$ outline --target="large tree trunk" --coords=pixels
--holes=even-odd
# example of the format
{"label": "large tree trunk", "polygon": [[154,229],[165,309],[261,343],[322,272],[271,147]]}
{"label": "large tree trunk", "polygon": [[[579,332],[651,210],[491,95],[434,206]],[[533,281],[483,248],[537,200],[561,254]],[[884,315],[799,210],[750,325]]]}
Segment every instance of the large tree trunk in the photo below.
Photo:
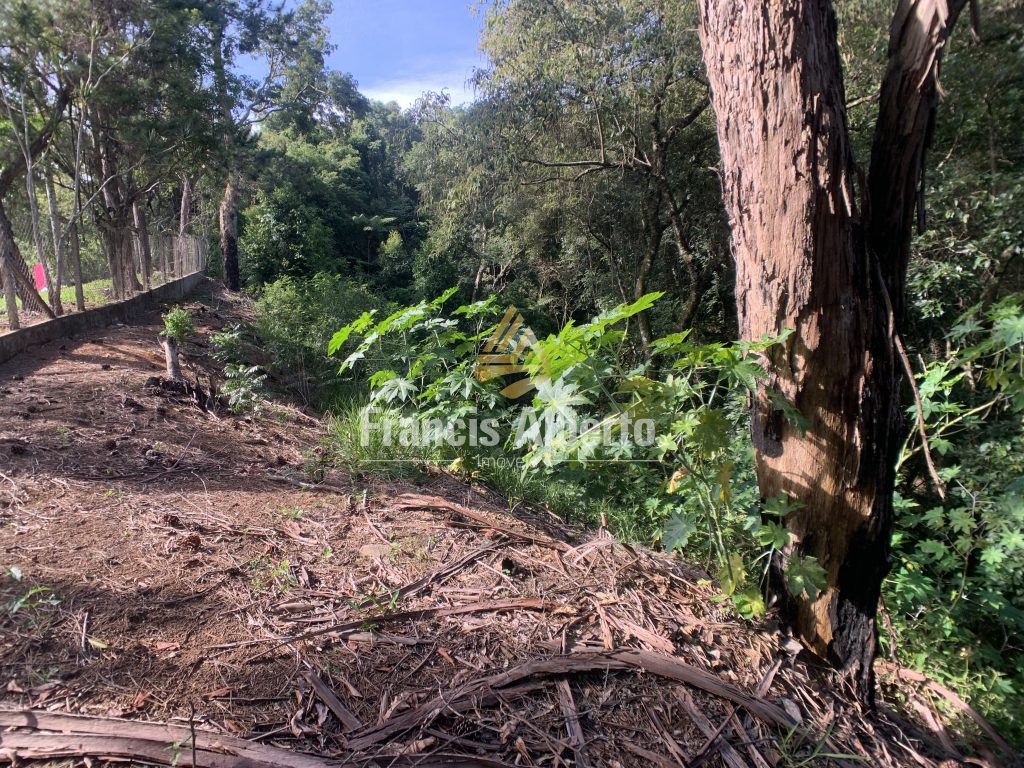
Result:
{"label": "large tree trunk", "polygon": [[[755,397],[751,424],[762,497],[787,496],[803,505],[785,518],[792,544],[772,564],[769,592],[807,647],[849,673],[864,703],[873,703],[873,663],[876,649],[875,618],[882,581],[889,569],[895,463],[905,430],[898,395],[903,376],[893,348],[895,325],[881,275],[900,307],[911,216],[903,208],[896,214],[878,209],[875,188],[914,190],[934,100],[928,100],[926,121],[896,116],[933,86],[941,43],[957,14],[941,0],[901,0],[894,26],[875,153],[886,155],[885,179],[869,182],[873,206],[886,223],[884,237],[868,211],[859,212],[854,184],[857,176],[848,134],[843,83],[833,10],[827,0],[783,0],[767,4],[700,1],[700,33],[713,94],[736,271],[736,298],[742,337],[750,340],[792,329],[796,332],[766,360],[769,374]],[[817,596],[788,594],[783,572],[794,558],[815,557],[826,571],[828,587]],[[892,241],[903,258],[899,278],[871,245]],[[806,429],[786,421],[778,399],[788,400],[807,421]],[[902,83],[895,98],[887,99],[894,76]],[[878,192],[889,210],[892,196]]]}
{"label": "large tree trunk", "polygon": [[[100,178],[104,180],[102,191],[104,209],[98,216],[98,223],[104,243],[115,300],[130,298],[133,292],[143,290],[134,271],[134,253],[131,216],[131,202],[118,166],[116,144],[104,128],[95,132],[94,142],[97,166],[100,170]],[[108,124],[100,115],[94,122],[100,126]]]}
{"label": "large tree trunk", "polygon": [[233,174],[229,173],[219,211],[219,236],[220,251],[224,270],[226,287],[232,291],[240,291],[240,274],[238,254],[237,233],[238,206],[237,191]]}
{"label": "large tree trunk", "polygon": [[99,223],[110,276],[115,300],[122,300],[128,298],[136,291],[141,289],[134,271],[133,254],[134,248],[132,228],[124,211],[113,210],[110,216]]}
{"label": "large tree trunk", "polygon": [[226,43],[226,32],[227,19],[222,15],[214,21],[212,32],[213,71],[214,87],[218,102],[225,176],[225,186],[219,210],[219,247],[224,274],[224,285],[231,291],[240,291],[240,276],[237,241],[238,197],[236,173],[235,142],[236,125],[232,111],[233,103],[228,87],[224,50]]}

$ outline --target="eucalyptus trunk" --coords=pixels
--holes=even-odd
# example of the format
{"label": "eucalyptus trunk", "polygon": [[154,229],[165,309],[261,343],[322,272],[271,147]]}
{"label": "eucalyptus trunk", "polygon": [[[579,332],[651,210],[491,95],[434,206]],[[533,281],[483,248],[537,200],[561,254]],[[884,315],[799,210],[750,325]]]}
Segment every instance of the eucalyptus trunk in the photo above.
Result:
{"label": "eucalyptus trunk", "polygon": [[85,303],[80,251],[80,238],[77,219],[71,226],[69,232],[69,253],[74,277],[76,304],[78,311],[84,311],[86,307]]}
{"label": "eucalyptus trunk", "polygon": [[5,251],[0,245],[0,282],[3,288],[9,330],[16,330],[20,328],[17,304],[17,299],[14,275]]}
{"label": "eucalyptus trunk", "polygon": [[224,273],[224,285],[231,291],[240,291],[240,275],[237,238],[238,202],[235,135],[236,127],[232,111],[233,103],[228,87],[225,50],[227,18],[220,16],[215,20],[212,30],[213,74],[214,86],[218,101],[225,176],[225,185],[219,209],[219,247]]}
{"label": "eucalyptus trunk", "polygon": [[59,300],[63,283],[65,268],[65,239],[63,235],[64,222],[59,210],[52,168],[48,166],[45,175],[45,186],[49,212],[50,224],[54,255],[54,282],[51,289]]}
{"label": "eucalyptus trunk", "polygon": [[172,271],[173,277],[182,277],[183,273],[191,216],[193,179],[190,175],[182,176],[182,187],[179,211],[179,221],[178,236],[174,243]]}
{"label": "eucalyptus trunk", "polygon": [[43,240],[39,204],[38,198],[36,193],[34,164],[29,163],[26,170],[25,179],[26,192],[29,205],[32,237],[38,260],[42,268],[50,305],[55,317],[63,314],[59,291],[55,285],[46,256],[46,251]]}
{"label": "eucalyptus trunk", "polygon": [[[97,166],[100,170],[103,181],[102,191],[103,209],[98,215],[98,222],[104,242],[115,298],[120,300],[130,297],[134,292],[143,290],[134,269],[134,249],[132,233],[133,229],[131,216],[132,200],[119,167],[116,143],[104,128],[96,132],[94,142]],[[95,122],[99,125],[106,125],[110,122],[98,116]]]}
{"label": "eucalyptus trunk", "polygon": [[[937,73],[942,47],[963,3],[940,0],[900,0],[892,26],[888,69],[882,87],[874,151],[866,191],[859,183],[849,135],[835,17],[828,0],[782,0],[768,4],[700,1],[700,32],[717,120],[726,207],[730,217],[740,331],[745,340],[796,331],[765,360],[768,373],[753,403],[752,431],[761,496],[784,495],[800,504],[786,519],[792,543],[772,562],[768,591],[807,648],[848,672],[864,703],[873,704],[873,663],[876,652],[876,614],[882,581],[889,570],[895,465],[905,432],[900,395],[904,375],[893,346],[900,329],[912,217],[928,130],[938,98]],[[827,588],[816,596],[786,592],[783,571],[794,557],[815,557],[827,573]],[[803,426],[788,422],[778,404],[781,398],[793,405],[807,422]],[[867,192],[869,204],[858,204],[858,195]]]}

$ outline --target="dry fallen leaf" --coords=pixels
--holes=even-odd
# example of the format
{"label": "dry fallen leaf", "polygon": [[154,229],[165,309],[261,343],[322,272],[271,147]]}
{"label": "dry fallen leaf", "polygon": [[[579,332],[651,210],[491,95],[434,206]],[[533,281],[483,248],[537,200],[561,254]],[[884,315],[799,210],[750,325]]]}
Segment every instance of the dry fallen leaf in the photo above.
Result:
{"label": "dry fallen leaf", "polygon": [[228,687],[223,687],[208,692],[203,695],[204,700],[210,700],[218,698],[223,698],[229,696],[232,692],[232,688]]}
{"label": "dry fallen leaf", "polygon": [[356,688],[349,682],[343,678],[340,680],[348,692],[351,697],[356,698],[364,698],[360,691]]}

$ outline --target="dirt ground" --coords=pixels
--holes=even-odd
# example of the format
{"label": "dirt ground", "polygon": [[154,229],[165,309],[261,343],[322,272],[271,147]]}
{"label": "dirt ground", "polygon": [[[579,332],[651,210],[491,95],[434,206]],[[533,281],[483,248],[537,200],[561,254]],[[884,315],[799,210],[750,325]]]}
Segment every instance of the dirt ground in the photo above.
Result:
{"label": "dirt ground", "polygon": [[[119,719],[72,721],[107,734],[101,747],[82,739],[61,753],[41,721],[27,731],[11,712],[0,712],[0,762],[20,756],[68,755],[66,765],[101,757],[145,758],[139,726],[156,721],[188,728],[194,748],[201,735],[297,751],[340,765],[676,765],[781,766],[843,764],[936,766],[956,753],[938,724],[897,714],[902,688],[871,721],[852,703],[834,674],[811,665],[773,626],[744,623],[721,609],[706,575],[668,557],[617,544],[601,532],[576,532],[540,510],[515,510],[491,492],[435,471],[416,483],[388,483],[325,465],[322,423],[292,406],[273,402],[251,417],[201,409],[189,398],[146,383],[163,371],[158,312],[144,321],[34,348],[0,368],[0,708]],[[208,356],[209,333],[248,317],[245,301],[213,291],[188,303],[196,318],[197,338],[185,348],[186,370],[204,387],[219,368]],[[178,742],[162,761],[184,765],[207,759]],[[978,745],[978,765],[999,763]],[[224,759],[223,746],[208,753],[209,765]],[[266,764],[286,764],[283,750]]]}

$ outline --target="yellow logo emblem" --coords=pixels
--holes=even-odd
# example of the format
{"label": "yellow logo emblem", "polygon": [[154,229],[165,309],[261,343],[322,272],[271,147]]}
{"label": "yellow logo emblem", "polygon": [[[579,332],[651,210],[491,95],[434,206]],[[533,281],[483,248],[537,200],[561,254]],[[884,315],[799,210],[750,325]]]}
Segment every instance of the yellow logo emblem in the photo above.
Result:
{"label": "yellow logo emblem", "polygon": [[[484,381],[503,376],[528,373],[528,369],[523,363],[530,348],[537,344],[537,339],[531,329],[526,325],[523,317],[514,306],[510,305],[504,316],[483,346],[482,351],[477,360],[475,375],[478,380]],[[507,399],[517,399],[536,387],[536,382],[528,376],[511,383],[500,392]]]}

